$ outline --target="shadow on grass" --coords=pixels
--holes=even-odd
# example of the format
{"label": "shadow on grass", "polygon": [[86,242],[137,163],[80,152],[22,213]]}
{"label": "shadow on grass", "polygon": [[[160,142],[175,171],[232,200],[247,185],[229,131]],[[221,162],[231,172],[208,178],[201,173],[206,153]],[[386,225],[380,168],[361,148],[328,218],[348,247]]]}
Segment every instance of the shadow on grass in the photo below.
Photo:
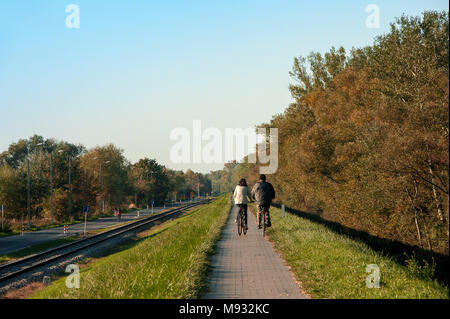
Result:
{"label": "shadow on grass", "polygon": [[[336,222],[323,219],[318,215],[286,207],[286,212],[293,214],[324,226],[335,233],[345,235],[353,239],[358,240],[366,244],[372,249],[392,258],[396,262],[404,266],[406,264],[406,260],[411,256],[416,260],[424,262],[425,261],[429,264],[435,263],[436,267],[433,277],[448,287],[449,281],[449,256],[421,248],[421,247],[409,245],[401,242],[385,238],[381,238],[359,230],[347,227]],[[272,203],[272,207],[281,208],[281,205],[277,203]]]}

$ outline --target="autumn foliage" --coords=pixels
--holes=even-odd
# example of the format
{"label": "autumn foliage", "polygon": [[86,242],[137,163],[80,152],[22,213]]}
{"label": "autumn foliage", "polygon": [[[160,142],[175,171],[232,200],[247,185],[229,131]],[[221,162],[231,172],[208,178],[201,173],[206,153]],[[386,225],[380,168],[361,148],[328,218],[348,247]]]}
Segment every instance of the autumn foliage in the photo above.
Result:
{"label": "autumn foliage", "polygon": [[[427,249],[448,254],[449,230],[448,218],[449,148],[449,53],[448,12],[425,12],[422,17],[402,17],[392,24],[390,32],[377,38],[372,46],[346,52],[343,48],[333,48],[324,55],[312,53],[307,57],[295,58],[291,76],[294,81],[289,88],[295,101],[281,114],[274,116],[270,122],[262,125],[279,128],[279,170],[268,178],[277,191],[277,200],[291,207],[317,213],[324,218],[382,237],[400,241]],[[257,173],[254,165],[236,164],[233,170],[254,180]]]}

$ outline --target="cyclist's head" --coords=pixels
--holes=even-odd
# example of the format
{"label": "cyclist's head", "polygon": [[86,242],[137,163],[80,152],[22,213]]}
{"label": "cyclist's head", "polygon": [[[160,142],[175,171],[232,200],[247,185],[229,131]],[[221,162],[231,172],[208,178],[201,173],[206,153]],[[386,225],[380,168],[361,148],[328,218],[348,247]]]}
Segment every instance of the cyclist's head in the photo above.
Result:
{"label": "cyclist's head", "polygon": [[239,185],[242,186],[247,186],[247,184],[245,178],[241,178],[239,182]]}
{"label": "cyclist's head", "polygon": [[261,181],[266,181],[266,176],[263,174],[261,174],[259,178]]}

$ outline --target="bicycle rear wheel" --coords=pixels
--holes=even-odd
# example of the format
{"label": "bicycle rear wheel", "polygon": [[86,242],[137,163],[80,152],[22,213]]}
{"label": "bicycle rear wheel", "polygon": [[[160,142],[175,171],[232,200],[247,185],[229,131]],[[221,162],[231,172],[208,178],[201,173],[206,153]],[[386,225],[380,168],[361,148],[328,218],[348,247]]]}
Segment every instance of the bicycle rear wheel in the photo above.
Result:
{"label": "bicycle rear wheel", "polygon": [[263,217],[262,223],[263,221],[262,230],[263,237],[265,236],[266,222],[266,213],[264,210],[263,215],[262,219]]}
{"label": "bicycle rear wheel", "polygon": [[247,231],[247,227],[246,227],[247,225],[245,223],[245,219],[243,213],[241,218],[242,222],[242,226],[244,235],[246,235]]}
{"label": "bicycle rear wheel", "polygon": [[238,235],[240,236],[242,232],[242,215],[240,211],[239,211],[238,215],[238,219],[237,217],[238,221],[237,223],[238,229]]}

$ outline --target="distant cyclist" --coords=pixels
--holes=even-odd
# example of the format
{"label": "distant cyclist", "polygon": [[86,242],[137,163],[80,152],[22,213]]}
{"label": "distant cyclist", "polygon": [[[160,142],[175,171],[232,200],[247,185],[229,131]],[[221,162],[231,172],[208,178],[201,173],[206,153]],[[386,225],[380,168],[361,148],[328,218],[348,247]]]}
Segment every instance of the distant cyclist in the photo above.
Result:
{"label": "distant cyclist", "polygon": [[[233,200],[235,204],[241,208],[243,208],[244,216],[244,222],[246,230],[248,230],[247,221],[247,197],[251,202],[251,194],[246,182],[245,178],[241,178],[233,193]],[[236,217],[235,222],[237,222],[237,218]]]}
{"label": "distant cyclist", "polygon": [[275,192],[273,187],[271,183],[266,182],[266,176],[263,174],[261,174],[258,182],[254,186],[251,193],[252,198],[257,202],[258,208],[257,218],[258,224],[258,228],[262,228],[260,221],[260,214],[264,209],[267,213],[268,220],[267,221],[267,227],[271,227],[271,222],[269,212],[270,205],[272,201],[275,197]]}

